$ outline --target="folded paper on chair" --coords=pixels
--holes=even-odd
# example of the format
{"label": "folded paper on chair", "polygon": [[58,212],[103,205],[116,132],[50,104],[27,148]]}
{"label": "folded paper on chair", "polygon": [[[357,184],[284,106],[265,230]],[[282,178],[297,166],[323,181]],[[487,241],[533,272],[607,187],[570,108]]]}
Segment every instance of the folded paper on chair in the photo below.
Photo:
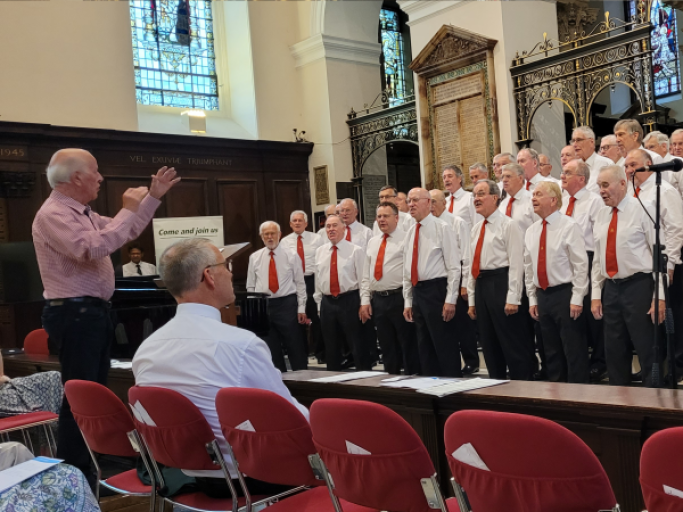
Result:
{"label": "folded paper on chair", "polygon": [[683,498],[683,491],[680,490],[666,485],[663,485],[664,492],[668,495],[670,495],[675,496],[679,498]]}
{"label": "folded paper on chair", "polygon": [[250,421],[251,420],[246,420],[235,427],[236,429],[245,431],[256,432],[256,431],[253,425]]}
{"label": "folded paper on chair", "polygon": [[357,445],[346,440],[345,442],[346,444],[347,451],[349,454],[364,455],[371,455],[371,452]]}
{"label": "folded paper on chair", "polygon": [[462,445],[452,453],[453,458],[463,463],[482,470],[491,471],[481,458],[471,443],[467,443]]}

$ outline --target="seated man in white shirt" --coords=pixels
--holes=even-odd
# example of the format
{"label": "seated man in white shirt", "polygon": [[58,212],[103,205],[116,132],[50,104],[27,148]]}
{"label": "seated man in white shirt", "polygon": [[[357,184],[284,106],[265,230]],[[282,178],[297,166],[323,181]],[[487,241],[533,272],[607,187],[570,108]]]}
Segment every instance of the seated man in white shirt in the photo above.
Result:
{"label": "seated man in white shirt", "polygon": [[156,275],[157,273],[155,265],[141,261],[145,254],[142,246],[137,243],[131,243],[128,247],[128,253],[130,258],[130,262],[122,266],[123,273],[123,277],[145,276]]}
{"label": "seated man in white shirt", "polygon": [[[251,332],[222,323],[220,310],[234,301],[230,255],[225,256],[208,239],[194,238],[179,242],[166,249],[160,259],[160,274],[168,290],[179,303],[176,316],[144,341],[133,358],[133,371],[137,385],[161,387],[174,390],[185,396],[197,406],[209,423],[220,445],[233,479],[238,478],[228,454],[227,445],[221,430],[215,407],[215,397],[220,388],[233,387],[265,389],[276,393],[292,403],[308,419],[308,410],[294,399],[282,381],[281,373],[273,365],[267,344]],[[200,489],[214,497],[229,497],[228,487],[219,471],[186,472],[191,476],[208,478],[197,478]],[[248,478],[248,486],[252,494],[272,494],[283,488]]]}

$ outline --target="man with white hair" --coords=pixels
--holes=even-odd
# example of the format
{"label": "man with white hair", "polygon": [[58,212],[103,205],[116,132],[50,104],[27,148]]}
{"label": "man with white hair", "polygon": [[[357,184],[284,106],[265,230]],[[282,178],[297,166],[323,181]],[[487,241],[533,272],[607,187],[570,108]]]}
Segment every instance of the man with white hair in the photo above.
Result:
{"label": "man with white hair", "polygon": [[581,126],[573,130],[571,143],[578,157],[582,159],[588,166],[591,173],[591,177],[588,183],[589,189],[597,193],[597,177],[601,168],[608,165],[612,165],[612,161],[605,157],[595,152],[595,135],[593,130],[587,126]]}
{"label": "man with white hair", "polygon": [[470,229],[476,221],[476,211],[475,213],[471,192],[466,191],[462,186],[464,177],[461,170],[458,166],[452,165],[444,168],[442,173],[442,177],[445,189],[449,194],[446,200],[446,208],[449,213],[462,219]]}
{"label": "man with white hair", "polygon": [[[639,357],[644,386],[652,386],[652,366],[655,361],[652,344],[654,333],[654,281],[652,271],[652,248],[655,242],[654,228],[649,216],[655,216],[650,204],[647,211],[638,204],[638,200],[627,193],[626,174],[621,166],[614,165],[603,168],[598,177],[600,194],[606,207],[598,213],[594,228],[595,244],[595,254],[592,271],[592,299],[591,310],[596,319],[603,318],[607,369],[611,385],[627,385],[631,384],[632,342]],[[661,323],[665,316],[664,290],[660,288],[659,315],[656,323]]]}
{"label": "man with white hair", "polygon": [[396,199],[396,203],[397,207],[399,210],[399,212],[407,213],[409,212],[409,208],[407,202],[407,194],[399,191],[397,194]]}
{"label": "man with white hair", "polygon": [[572,218],[561,213],[562,197],[561,189],[554,183],[542,182],[535,189],[532,200],[535,213],[541,218],[527,230],[525,237],[525,280],[531,317],[540,323],[546,361],[546,367],[549,380],[555,382],[588,383],[589,377],[588,351],[583,324],[579,319],[583,309],[583,302],[589,286],[588,260],[580,227]]}
{"label": "man with white hair", "polygon": [[[662,163],[669,162],[676,158],[680,158],[669,153],[670,142],[668,136],[658,131],[652,131],[643,139],[643,144],[646,150],[652,151],[658,154],[662,159]],[[670,183],[677,191],[680,195],[683,188],[683,184],[681,181],[683,177],[681,172],[666,171],[662,174],[662,178]]]}
{"label": "man with white hair", "polygon": [[623,167],[625,163],[625,158],[628,153],[635,149],[642,149],[650,155],[653,164],[657,164],[662,163],[662,159],[660,155],[652,151],[645,149],[642,145],[643,135],[643,131],[642,127],[638,121],[633,119],[621,119],[614,125],[614,132],[622,157],[616,164]]}
{"label": "man with white hair", "polygon": [[[493,159],[493,169],[495,180],[499,184],[499,188],[502,188],[502,167],[507,164],[512,163],[517,163],[516,157],[511,153],[506,152],[495,155]],[[503,190],[501,190],[500,200],[506,199],[507,193]],[[483,219],[478,218],[476,222]]]}
{"label": "man with white hair", "polygon": [[507,197],[499,203],[498,209],[505,215],[516,221],[519,226],[522,233],[524,234],[529,226],[536,221],[531,203],[531,195],[525,188],[525,170],[521,165],[512,163],[504,165],[502,171],[502,187],[507,193]]}
{"label": "man with white hair", "polygon": [[355,244],[365,250],[369,241],[373,236],[371,229],[362,224],[357,221],[358,211],[358,207],[355,200],[348,198],[342,200],[338,206],[338,213],[340,217],[344,222],[346,226],[345,239],[350,242]]}
{"label": "man with white hair", "polygon": [[616,136],[612,135],[606,135],[601,138],[600,149],[600,155],[610,160],[614,163],[618,162],[622,157],[623,155],[621,151],[617,142]]}
{"label": "man with white hair", "polygon": [[259,227],[259,233],[266,247],[250,254],[246,286],[248,292],[254,292],[268,295],[269,331],[266,341],[271,351],[274,365],[283,373],[287,371],[282,347],[286,348],[291,367],[295,371],[307,368],[307,350],[302,331],[297,324],[304,324],[308,321],[305,313],[307,297],[303,271],[303,264],[299,254],[288,249],[280,243],[281,231],[279,224],[273,221],[266,221]]}
{"label": "man with white hair", "polygon": [[[52,156],[47,171],[48,181],[53,190],[36,215],[33,223],[32,234],[46,300],[42,322],[53,344],[58,347],[63,382],[73,379],[94,381],[106,385],[110,364],[109,351],[114,334],[109,314],[109,301],[114,291],[114,270],[110,255],[121,248],[124,244],[138,237],[150,221],[162,198],[179,179],[174,168],[162,167],[152,178],[151,186],[127,189],[123,194],[122,208],[114,218],[103,217],[92,211],[88,204],[96,200],[102,180],[96,159],[88,152],[81,149],[61,149]],[[90,479],[94,478],[90,468],[90,457],[65,397],[60,413],[57,456],[77,467]]]}
{"label": "man with white hair", "polygon": [[[333,214],[337,214],[337,210],[338,206],[337,204],[330,204],[325,208],[324,212],[326,218]],[[318,230],[317,234],[323,241],[327,242],[327,236],[325,226]]]}
{"label": "man with white hair", "polygon": [[488,169],[486,165],[478,162],[469,167],[469,173],[473,186],[479,181],[488,178]]}
{"label": "man with white hair", "polygon": [[518,152],[517,158],[517,162],[524,170],[524,174],[526,181],[525,189],[529,192],[532,193],[537,183],[549,180],[540,173],[540,164],[538,152],[530,148],[524,148]]}
{"label": "man with white hair", "polygon": [[308,224],[308,217],[305,211],[297,210],[290,213],[290,226],[293,232],[283,238],[281,244],[291,252],[297,253],[301,260],[307,297],[305,314],[311,323],[311,337],[316,357],[321,364],[324,359],[324,346],[317,306],[313,296],[315,292],[315,254],[318,248],[326,242],[326,235],[325,239],[307,230]]}
{"label": "man with white hair", "polygon": [[541,175],[548,180],[553,182],[559,185],[560,180],[556,178],[551,175],[552,169],[552,164],[548,156],[544,154],[538,154],[539,162],[539,167]]}
{"label": "man with white hair", "polygon": [[562,148],[560,155],[560,161],[562,168],[570,161],[576,159],[580,159],[572,145],[569,145]]}

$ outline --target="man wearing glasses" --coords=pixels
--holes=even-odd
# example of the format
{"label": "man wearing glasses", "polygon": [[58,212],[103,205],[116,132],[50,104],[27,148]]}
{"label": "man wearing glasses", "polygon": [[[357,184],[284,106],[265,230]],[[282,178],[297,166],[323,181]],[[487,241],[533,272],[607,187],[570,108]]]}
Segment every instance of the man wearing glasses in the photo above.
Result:
{"label": "man wearing glasses", "polygon": [[597,177],[601,168],[608,165],[612,165],[610,159],[600,155],[595,152],[595,135],[592,129],[586,126],[582,126],[575,129],[572,134],[572,139],[570,143],[573,147],[577,155],[588,165],[591,174],[590,179],[587,184],[590,187],[595,187],[597,193]]}
{"label": "man wearing glasses", "polygon": [[616,136],[612,135],[607,135],[602,137],[600,147],[600,156],[610,159],[614,163],[618,162],[623,156],[621,151],[618,146]]}
{"label": "man wearing glasses", "polygon": [[[398,207],[398,193],[396,188],[390,185],[386,185],[381,188],[379,192],[379,204],[386,202],[394,204]],[[398,227],[402,230],[407,231],[412,224],[412,219],[409,214],[404,212],[399,209]],[[373,237],[378,236],[383,234],[376,219],[373,224],[372,235]]]}
{"label": "man wearing glasses", "polygon": [[[165,250],[160,259],[159,272],[168,290],[178,303],[176,316],[144,341],[133,358],[133,371],[137,386],[157,386],[173,390],[185,396],[198,407],[207,420],[217,438],[233,479],[237,479],[237,474],[228,455],[228,447],[218,421],[215,405],[215,394],[223,387],[257,388],[271,391],[283,397],[295,406],[308,419],[308,410],[294,399],[283,383],[280,371],[273,365],[270,351],[266,343],[251,332],[222,322],[220,310],[235,300],[233,289],[230,257],[232,253],[230,248],[217,249],[208,239],[195,238],[177,242]],[[216,496],[229,493],[221,471],[206,471],[186,472],[191,476],[195,476],[201,490]],[[273,485],[251,480],[248,484],[251,493],[272,494]]]}
{"label": "man wearing glasses", "polygon": [[541,175],[548,180],[553,182],[559,185],[560,184],[560,180],[556,178],[551,175],[552,168],[552,164],[548,156],[544,154],[538,154],[539,162],[539,167]]}

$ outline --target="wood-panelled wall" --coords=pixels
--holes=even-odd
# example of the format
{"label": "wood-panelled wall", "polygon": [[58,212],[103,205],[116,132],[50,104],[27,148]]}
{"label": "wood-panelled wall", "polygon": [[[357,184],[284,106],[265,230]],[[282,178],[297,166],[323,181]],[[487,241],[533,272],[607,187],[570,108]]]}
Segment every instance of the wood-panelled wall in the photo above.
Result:
{"label": "wood-panelled wall", "polygon": [[[35,214],[51,191],[45,176],[45,170],[52,154],[60,148],[77,147],[90,151],[98,161],[100,172],[104,178],[98,198],[91,206],[100,214],[113,216],[121,207],[123,193],[128,187],[149,186],[151,174],[163,165],[174,166],[183,180],[169,192],[155,214],[156,218],[214,215],[223,215],[225,243],[252,242],[252,251],[262,247],[257,227],[266,220],[275,220],[282,226],[283,236],[290,234],[289,215],[295,209],[305,210],[311,218],[308,160],[313,144],[238,140],[64,127],[46,125],[0,122],[0,197],[6,197],[5,223],[6,241],[31,241],[31,225]],[[138,239],[145,249],[145,261],[155,262],[151,223]],[[234,261],[234,279],[238,285],[246,280],[248,257],[251,251]],[[0,311],[0,346],[14,346],[1,338],[9,336],[19,337],[26,333],[9,330],[2,320],[11,316]],[[22,188],[5,186],[8,176],[17,181],[15,173],[24,173],[24,181],[34,180],[35,185]],[[121,253],[121,263],[129,261],[125,245]]]}

